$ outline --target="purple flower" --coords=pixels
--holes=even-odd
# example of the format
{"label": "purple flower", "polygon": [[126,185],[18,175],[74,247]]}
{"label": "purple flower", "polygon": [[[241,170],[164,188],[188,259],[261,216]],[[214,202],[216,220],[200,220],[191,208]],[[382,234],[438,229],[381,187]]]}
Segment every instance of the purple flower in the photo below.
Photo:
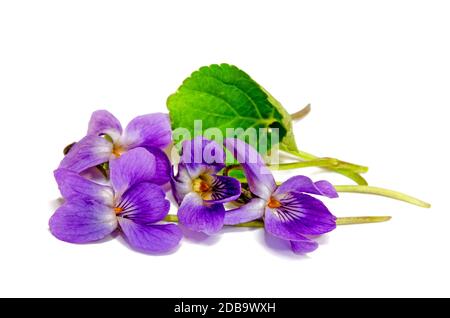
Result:
{"label": "purple flower", "polygon": [[153,182],[160,185],[167,183],[169,181],[170,169],[170,162],[165,154],[162,150],[171,143],[171,128],[169,119],[167,114],[157,113],[140,116],[133,119],[123,131],[120,123],[112,114],[105,110],[98,110],[93,113],[90,120],[87,135],[74,145],[62,161],[59,167],[71,170],[75,172],[81,172],[87,169],[109,161],[120,156],[130,150],[139,147],[147,149],[155,157],[157,169],[160,172],[158,176]]}
{"label": "purple flower", "polygon": [[165,199],[165,193],[159,186],[149,181],[153,180],[157,167],[155,157],[144,148],[136,148],[125,153],[119,158],[110,161],[110,186],[99,184],[84,178],[75,172],[67,169],[59,169],[55,171],[55,177],[65,202],[54,214],[49,221],[50,230],[54,236],[61,240],[73,243],[85,243],[99,240],[107,236],[118,228],[129,244],[134,248],[142,251],[160,253],[173,249],[179,242],[182,236],[181,232],[175,224],[156,224],[166,216],[170,206],[169,201]]}
{"label": "purple flower", "polygon": [[321,201],[305,193],[326,196],[333,199],[338,196],[333,186],[327,181],[312,182],[307,176],[294,176],[277,187],[274,178],[255,149],[239,139],[226,139],[225,145],[234,155],[243,168],[251,192],[257,196],[241,207],[233,210],[227,211],[225,215],[224,223],[230,225],[237,224],[263,218],[265,229],[268,233],[278,238],[289,241],[293,252],[303,254],[315,250],[318,246],[317,242],[312,240],[307,236],[324,234],[336,228],[336,218]]}
{"label": "purple flower", "polygon": [[231,177],[215,175],[225,167],[225,155],[223,147],[218,145],[216,142],[198,137],[192,140],[183,142],[182,147],[182,153],[176,176],[172,174],[171,180],[173,195],[180,206],[178,212],[179,222],[191,230],[208,234],[212,234],[218,231],[223,227],[223,223],[225,212],[224,203],[237,199],[240,195],[241,190],[239,181]]}

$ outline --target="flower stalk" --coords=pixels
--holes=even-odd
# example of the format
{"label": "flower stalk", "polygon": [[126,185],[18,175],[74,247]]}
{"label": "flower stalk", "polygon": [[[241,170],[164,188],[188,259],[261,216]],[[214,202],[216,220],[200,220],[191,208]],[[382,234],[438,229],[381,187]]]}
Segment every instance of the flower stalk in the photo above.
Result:
{"label": "flower stalk", "polygon": [[[400,192],[384,188],[364,185],[334,185],[336,192],[341,193],[354,193],[369,194],[376,195],[398,200],[418,206],[424,208],[430,208],[431,204],[422,200]],[[241,183],[245,185],[248,181],[244,178],[237,178]],[[277,184],[281,184],[278,181]]]}
{"label": "flower stalk", "polygon": [[[391,218],[391,216],[361,216],[359,217],[343,217],[337,218],[336,223],[338,225],[366,224],[373,223],[377,223],[389,221]],[[261,220],[254,220],[256,221],[247,222],[234,225],[228,225],[235,227],[241,227],[260,228],[264,227],[264,222]],[[164,221],[177,223],[178,219],[177,215],[166,215]]]}
{"label": "flower stalk", "polygon": [[431,206],[429,203],[403,193],[396,191],[382,188],[378,187],[359,185],[336,185],[335,188],[337,192],[346,193],[355,193],[370,194],[382,196],[402,201],[425,208],[430,208]]}

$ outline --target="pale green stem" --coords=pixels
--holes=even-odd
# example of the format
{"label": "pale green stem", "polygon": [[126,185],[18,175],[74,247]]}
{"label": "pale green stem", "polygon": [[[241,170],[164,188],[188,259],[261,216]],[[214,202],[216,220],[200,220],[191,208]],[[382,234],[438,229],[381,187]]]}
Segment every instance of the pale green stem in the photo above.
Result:
{"label": "pale green stem", "polygon": [[271,164],[268,165],[271,170],[287,170],[308,167],[335,167],[340,164],[339,163],[336,159],[330,158],[318,158],[320,159],[316,159],[305,161],[294,162],[288,163],[283,163],[271,165]]}
{"label": "pale green stem", "polygon": [[[337,159],[333,158],[321,158],[324,159],[330,159],[334,160],[339,164],[335,167],[322,167],[335,172],[345,176],[349,178],[359,185],[368,185],[367,181],[358,173],[364,173],[368,171],[368,167],[363,166],[341,161]],[[306,152],[300,150],[296,151],[285,151],[301,159],[306,160],[315,160],[320,158]]]}
{"label": "pale green stem", "polygon": [[424,208],[429,208],[432,206],[428,203],[408,195],[395,191],[387,189],[376,187],[371,186],[355,185],[357,186],[351,185],[336,185],[335,188],[337,192],[359,193],[368,194],[378,195],[387,197],[410,203]]}
{"label": "pale green stem", "polygon": [[[355,193],[370,194],[382,196],[402,201],[425,208],[430,208],[431,206],[430,204],[421,200],[403,193],[396,191],[383,188],[363,185],[334,185],[335,191],[342,193]],[[242,183],[247,183],[247,178],[236,178]],[[283,183],[281,182],[276,182],[277,186]]]}
{"label": "pale green stem", "polygon": [[[389,220],[392,218],[389,216],[363,216],[359,217],[345,217],[337,218],[336,223],[338,225],[363,224],[368,223],[375,223],[384,222]],[[231,226],[238,227],[254,227],[259,228],[264,227],[264,222],[261,220],[254,220],[256,221],[247,222],[239,224],[233,225]],[[178,222],[178,217],[175,215],[168,215],[163,219],[168,222]]]}
{"label": "pale green stem", "polygon": [[302,119],[308,115],[311,110],[311,105],[309,104],[302,109],[290,115],[292,121],[298,121]]}
{"label": "pale green stem", "polygon": [[361,217],[345,217],[337,218],[336,223],[338,225],[346,225],[357,224],[374,223],[385,222],[390,220],[392,216],[363,216]]}
{"label": "pale green stem", "polygon": [[[365,173],[368,171],[368,167],[347,162],[334,158],[324,157],[321,159],[328,159],[334,161],[335,168],[349,170],[356,173]],[[304,160],[313,160],[321,158],[309,153],[299,150],[297,151],[291,151],[287,152]]]}

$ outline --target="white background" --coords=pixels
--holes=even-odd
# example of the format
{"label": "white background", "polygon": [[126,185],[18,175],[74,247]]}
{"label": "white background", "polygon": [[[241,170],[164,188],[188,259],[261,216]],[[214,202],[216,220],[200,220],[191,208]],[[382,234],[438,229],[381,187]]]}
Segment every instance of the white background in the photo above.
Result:
{"label": "white background", "polygon": [[[237,297],[364,296],[450,296],[449,285],[449,160],[450,8],[447,1],[211,1],[2,1],[0,5],[0,88],[1,150],[0,296],[154,296],[167,297],[210,296]],[[312,113],[295,127],[300,148],[322,156],[332,156],[369,166],[368,180],[371,184],[401,190],[431,202],[433,207],[429,210],[384,198],[344,193],[339,200],[325,201],[336,215],[393,215],[392,221],[382,224],[343,226],[320,239],[321,247],[305,258],[267,247],[261,230],[226,230],[223,234],[204,240],[184,239],[177,252],[164,256],[149,256],[132,251],[117,239],[99,244],[73,245],[59,241],[49,233],[47,223],[59,194],[52,175],[62,157],[61,150],[66,144],[83,137],[91,111],[101,108],[109,109],[125,124],[136,115],[164,111],[166,99],[192,71],[201,66],[221,62],[232,63],[245,70],[293,112],[308,103],[312,103]],[[309,170],[291,172],[306,173],[316,179],[326,177],[338,184],[349,183],[348,179]]]}

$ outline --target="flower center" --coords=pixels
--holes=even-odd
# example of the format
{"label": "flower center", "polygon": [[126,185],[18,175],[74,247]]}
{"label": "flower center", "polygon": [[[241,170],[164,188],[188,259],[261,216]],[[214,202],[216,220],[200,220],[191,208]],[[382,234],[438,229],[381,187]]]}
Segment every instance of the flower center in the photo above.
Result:
{"label": "flower center", "polygon": [[125,151],[125,150],[122,146],[114,144],[113,147],[112,154],[116,156],[117,158],[121,156]]}
{"label": "flower center", "polygon": [[267,205],[268,207],[273,209],[274,208],[279,208],[281,205],[280,201],[276,200],[275,198],[271,197],[268,202]]}
{"label": "flower center", "polygon": [[192,181],[193,189],[196,192],[201,194],[209,191],[210,190],[210,186],[207,181],[206,181],[201,178],[197,178]]}
{"label": "flower center", "polygon": [[124,209],[121,207],[114,207],[114,209],[113,209],[116,215],[121,214],[119,213],[123,212]]}

